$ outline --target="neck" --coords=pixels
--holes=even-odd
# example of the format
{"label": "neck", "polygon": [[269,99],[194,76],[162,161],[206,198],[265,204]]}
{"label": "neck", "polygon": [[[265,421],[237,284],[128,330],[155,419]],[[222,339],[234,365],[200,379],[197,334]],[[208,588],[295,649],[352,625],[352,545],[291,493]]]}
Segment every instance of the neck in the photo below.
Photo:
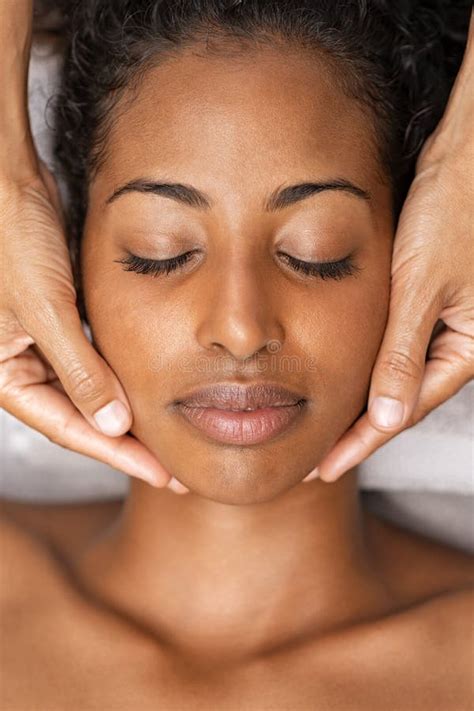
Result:
{"label": "neck", "polygon": [[388,604],[388,596],[367,540],[365,521],[358,493],[356,471],[352,470],[333,484],[316,481],[298,485],[268,502],[239,506],[217,503],[191,493],[179,496],[165,489],[155,489],[137,479],[131,479],[130,492],[116,521],[82,552],[76,566],[78,577],[91,593],[158,639],[184,651],[248,654],[275,648],[309,635],[322,634],[341,624],[363,619]]}

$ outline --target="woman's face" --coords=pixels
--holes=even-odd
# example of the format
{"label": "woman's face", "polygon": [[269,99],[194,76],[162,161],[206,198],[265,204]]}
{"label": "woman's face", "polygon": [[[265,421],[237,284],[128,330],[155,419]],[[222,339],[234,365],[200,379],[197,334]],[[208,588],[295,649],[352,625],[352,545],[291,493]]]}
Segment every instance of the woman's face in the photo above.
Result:
{"label": "woman's face", "polygon": [[[108,139],[106,161],[92,184],[82,249],[85,302],[95,344],[122,382],[133,409],[133,434],[154,452],[164,467],[195,493],[223,503],[246,504],[269,500],[300,482],[329,450],[365,407],[372,368],[386,322],[393,232],[390,189],[380,179],[369,119],[359,105],[341,92],[328,64],[298,53],[267,49],[235,58],[188,51],[147,72],[134,97],[122,105]],[[288,419],[288,426],[255,438],[261,413],[228,413],[219,438],[191,423],[176,402],[196,389],[220,383],[243,384],[262,383],[283,386],[305,400],[302,406],[267,410],[265,422]],[[192,251],[190,260],[169,273],[135,273],[124,261],[132,254],[147,260],[165,260]],[[350,255],[355,271],[342,267],[338,280],[299,271],[288,257],[305,262],[341,261]],[[354,188],[296,189],[275,197],[282,188],[304,183],[333,183],[337,180],[352,184]],[[185,184],[203,195],[176,188],[140,187],[140,182],[108,199],[129,181]],[[228,441],[229,430],[253,432],[253,439]]]}

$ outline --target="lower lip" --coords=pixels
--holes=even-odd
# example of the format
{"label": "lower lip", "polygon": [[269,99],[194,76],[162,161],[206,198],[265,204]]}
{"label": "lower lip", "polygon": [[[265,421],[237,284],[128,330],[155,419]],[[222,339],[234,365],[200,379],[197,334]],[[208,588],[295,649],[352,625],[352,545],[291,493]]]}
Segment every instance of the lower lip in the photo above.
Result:
{"label": "lower lip", "polygon": [[176,406],[185,419],[206,435],[221,443],[248,445],[261,443],[279,435],[292,424],[304,409],[305,400],[297,404],[289,406],[268,407],[250,411],[235,411],[204,407],[191,407],[181,403]]}

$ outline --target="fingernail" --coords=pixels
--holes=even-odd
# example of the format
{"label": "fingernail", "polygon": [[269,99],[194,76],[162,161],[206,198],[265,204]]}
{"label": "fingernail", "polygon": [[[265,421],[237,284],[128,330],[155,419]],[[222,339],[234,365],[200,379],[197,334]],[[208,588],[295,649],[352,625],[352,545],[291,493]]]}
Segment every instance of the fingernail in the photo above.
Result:
{"label": "fingernail", "polygon": [[308,482],[318,477],[319,477],[319,470],[320,469],[316,468],[302,480],[304,481],[302,482]]}
{"label": "fingernail", "polygon": [[404,410],[403,403],[395,399],[388,397],[379,396],[375,398],[371,406],[371,414],[378,425],[390,428],[400,426],[403,420],[403,414]]}
{"label": "fingernail", "polygon": [[110,436],[117,436],[125,432],[130,419],[128,410],[121,401],[115,399],[97,411],[94,415],[94,419],[101,432]]}
{"label": "fingernail", "polygon": [[189,491],[187,487],[186,487],[174,477],[173,476],[168,484],[168,487],[176,493],[179,494],[183,494],[188,492]]}
{"label": "fingernail", "polygon": [[333,470],[324,474],[321,478],[321,480],[327,483],[333,483],[337,481],[345,472],[343,471]]}
{"label": "fingernail", "polygon": [[347,447],[345,451],[339,454],[338,459],[332,463],[330,468],[320,473],[320,479],[325,482],[330,483],[336,482],[339,479],[344,475],[357,467],[363,459],[360,455],[360,452],[356,445],[356,448]]}

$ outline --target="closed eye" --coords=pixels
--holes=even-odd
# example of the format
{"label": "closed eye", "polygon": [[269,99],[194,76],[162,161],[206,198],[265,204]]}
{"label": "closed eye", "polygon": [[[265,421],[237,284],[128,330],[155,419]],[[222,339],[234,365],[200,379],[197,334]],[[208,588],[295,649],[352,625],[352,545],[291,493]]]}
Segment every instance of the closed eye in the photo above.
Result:
{"label": "closed eye", "polygon": [[[340,280],[345,277],[354,275],[362,269],[354,264],[351,254],[342,260],[325,262],[311,262],[298,259],[283,252],[278,252],[284,261],[295,271],[310,277],[318,277],[324,280],[329,279]],[[161,274],[167,274],[180,268],[191,261],[197,250],[191,250],[175,257],[163,260],[156,260],[140,257],[131,253],[124,259],[114,261],[125,265],[125,270],[155,277]]]}
{"label": "closed eye", "polygon": [[163,273],[168,274],[183,266],[189,261],[197,250],[192,250],[171,258],[163,260],[156,260],[139,257],[130,253],[125,259],[113,260],[125,265],[125,271],[133,271],[140,274],[150,275],[155,277]]}
{"label": "closed eye", "polygon": [[323,262],[312,262],[300,260],[282,252],[278,253],[289,266],[294,270],[310,277],[318,277],[324,280],[329,279],[339,280],[345,277],[354,275],[362,269],[354,264],[351,254],[342,260]]}

